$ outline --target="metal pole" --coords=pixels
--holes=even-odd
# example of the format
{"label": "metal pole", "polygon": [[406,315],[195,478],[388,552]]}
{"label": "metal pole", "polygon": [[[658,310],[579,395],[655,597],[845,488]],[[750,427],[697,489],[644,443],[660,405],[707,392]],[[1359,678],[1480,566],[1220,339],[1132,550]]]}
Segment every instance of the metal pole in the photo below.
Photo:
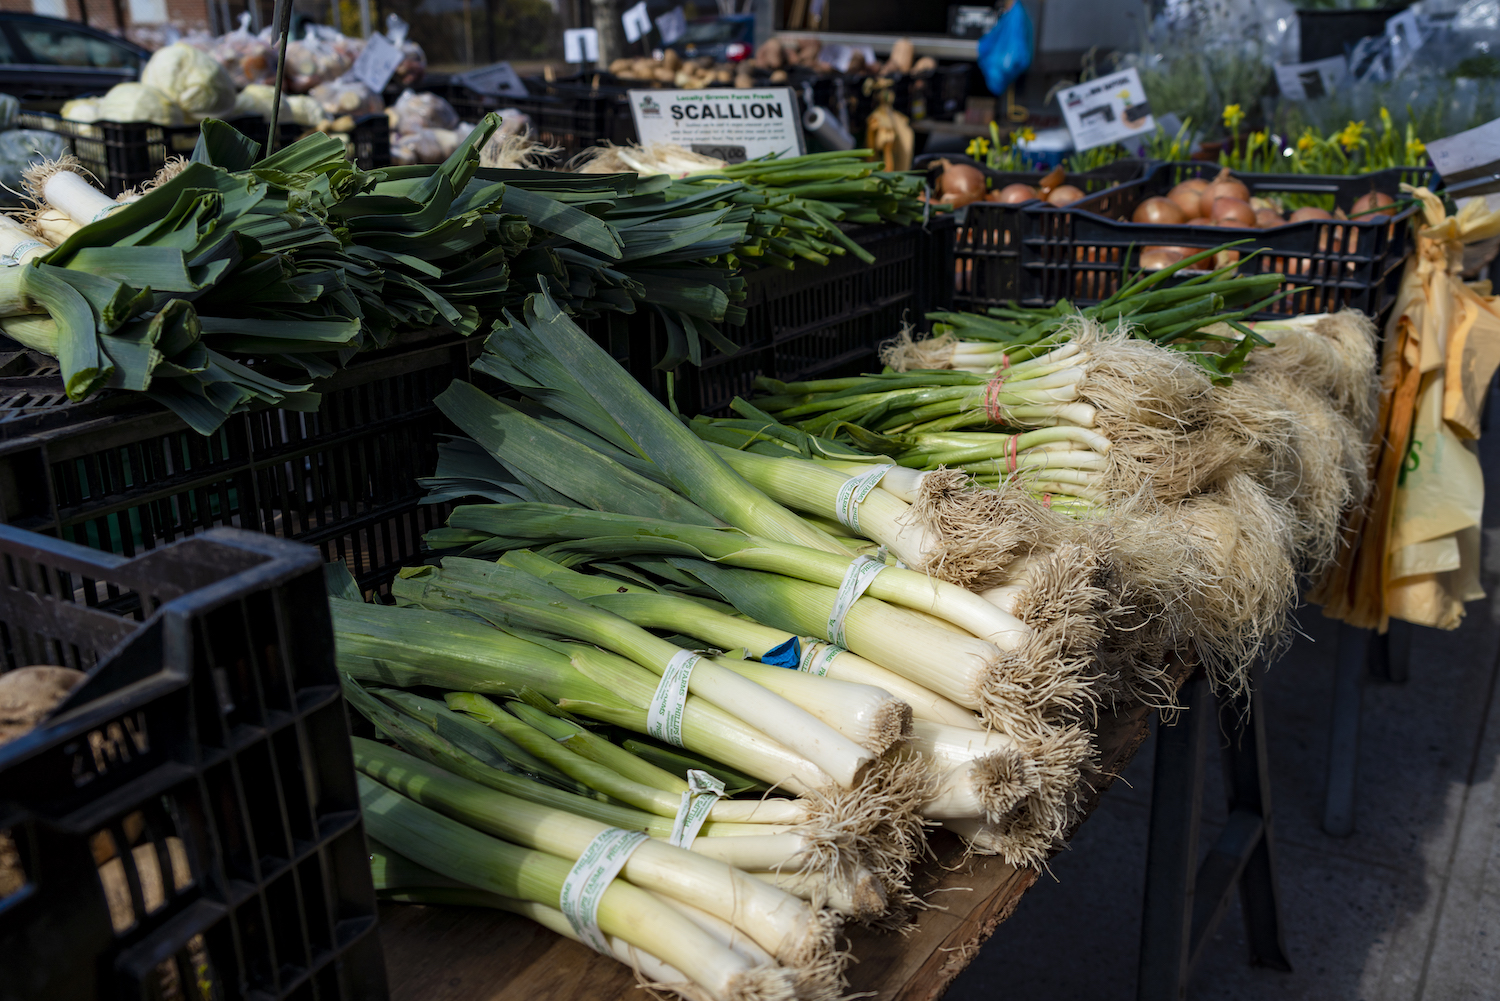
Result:
{"label": "metal pole", "polygon": [[371,35],[372,31],[371,24],[372,18],[370,4],[370,0],[360,0],[360,9],[362,37],[368,39]]}
{"label": "metal pole", "polygon": [[278,6],[275,13],[277,25],[278,41],[278,55],[276,79],[267,136],[263,149],[263,158],[270,155],[274,150],[278,134],[280,103],[282,99],[286,70],[286,53],[292,4],[292,0],[278,0]]}

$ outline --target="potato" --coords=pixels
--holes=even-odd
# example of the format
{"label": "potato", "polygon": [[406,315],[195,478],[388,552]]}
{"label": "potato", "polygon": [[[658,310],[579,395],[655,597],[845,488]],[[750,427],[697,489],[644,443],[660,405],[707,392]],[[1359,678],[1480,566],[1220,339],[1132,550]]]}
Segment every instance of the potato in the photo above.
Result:
{"label": "potato", "polygon": [[741,74],[734,77],[733,86],[737,89],[750,89],[754,87],[754,81],[753,77],[747,74]]}
{"label": "potato", "polygon": [[624,71],[633,68],[633,60],[626,57],[622,57],[614,60],[609,64],[609,72],[616,75],[620,75]]}
{"label": "potato", "polygon": [[915,62],[911,71],[913,75],[917,75],[935,72],[938,67],[938,63],[936,59],[930,56],[923,56]]}
{"label": "potato", "polygon": [[784,84],[788,78],[787,72],[783,69],[777,69],[772,71],[769,77],[770,84]]}
{"label": "potato", "polygon": [[676,74],[674,70],[663,65],[658,67],[653,71],[652,78],[663,83],[672,83]]}
{"label": "potato", "polygon": [[760,45],[755,54],[755,62],[757,66],[766,69],[781,69],[785,62],[782,45],[778,39],[772,37]]}
{"label": "potato", "polygon": [[679,69],[683,66],[683,62],[678,52],[672,49],[667,49],[663,55],[662,64],[675,73]]}
{"label": "potato", "polygon": [[726,68],[721,68],[714,71],[712,75],[713,82],[720,84],[727,84],[732,82],[734,75],[730,69]]}
{"label": "potato", "polygon": [[65,667],[49,665],[33,665],[0,674],[0,743],[22,736],[42,721],[85,676],[82,672]]}

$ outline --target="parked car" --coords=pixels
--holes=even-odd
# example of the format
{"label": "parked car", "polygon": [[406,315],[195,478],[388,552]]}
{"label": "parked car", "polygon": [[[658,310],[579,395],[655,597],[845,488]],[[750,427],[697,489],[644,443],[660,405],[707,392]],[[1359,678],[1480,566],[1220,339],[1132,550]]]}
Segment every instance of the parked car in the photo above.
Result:
{"label": "parked car", "polygon": [[736,62],[754,55],[754,15],[727,15],[720,17],[701,19],[687,23],[685,34],[669,46],[687,59],[706,56],[711,57],[717,62]]}
{"label": "parked car", "polygon": [[72,21],[32,14],[0,12],[0,92],[9,93],[35,107],[90,94],[102,94],[118,83],[136,81],[151,53],[141,47],[110,33]]}

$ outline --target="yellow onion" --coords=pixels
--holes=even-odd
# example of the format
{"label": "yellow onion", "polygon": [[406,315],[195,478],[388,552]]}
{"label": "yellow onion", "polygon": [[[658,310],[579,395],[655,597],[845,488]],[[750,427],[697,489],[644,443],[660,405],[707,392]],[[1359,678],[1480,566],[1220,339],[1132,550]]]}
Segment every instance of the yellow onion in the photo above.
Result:
{"label": "yellow onion", "polygon": [[1187,217],[1184,211],[1177,202],[1166,197],[1157,196],[1146,199],[1137,206],[1132,215],[1132,222],[1140,223],[1177,225],[1185,222]]}

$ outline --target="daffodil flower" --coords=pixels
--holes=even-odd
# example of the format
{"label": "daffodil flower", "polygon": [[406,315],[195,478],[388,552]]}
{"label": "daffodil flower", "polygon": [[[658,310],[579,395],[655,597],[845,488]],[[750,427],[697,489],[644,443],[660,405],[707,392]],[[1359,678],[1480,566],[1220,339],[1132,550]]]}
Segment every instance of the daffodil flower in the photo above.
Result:
{"label": "daffodil flower", "polygon": [[967,153],[971,158],[977,159],[981,159],[986,156],[990,148],[989,140],[983,137],[976,137],[968,144]]}
{"label": "daffodil flower", "polygon": [[1237,129],[1238,125],[1243,121],[1245,116],[1239,104],[1238,103],[1226,105],[1223,111],[1223,122],[1227,128],[1232,131]]}

